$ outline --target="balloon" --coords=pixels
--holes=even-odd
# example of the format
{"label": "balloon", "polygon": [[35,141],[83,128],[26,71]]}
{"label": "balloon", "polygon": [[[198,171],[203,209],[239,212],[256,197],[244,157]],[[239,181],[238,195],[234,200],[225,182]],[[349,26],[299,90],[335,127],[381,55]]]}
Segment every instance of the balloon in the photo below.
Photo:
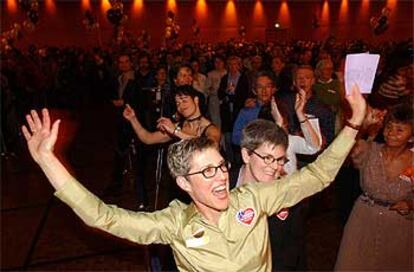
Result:
{"label": "balloon", "polygon": [[173,19],[174,19],[175,16],[174,12],[170,11],[167,12],[167,17]]}
{"label": "balloon", "polygon": [[13,28],[14,28],[18,30],[22,29],[21,28],[21,25],[17,23],[15,23],[13,24]]}
{"label": "balloon", "polygon": [[23,23],[23,25],[24,29],[30,32],[34,30],[35,26],[34,25],[31,21],[27,20],[26,19]]}
{"label": "balloon", "polygon": [[37,11],[39,7],[39,3],[37,1],[33,1],[30,6],[31,9]]}
{"label": "balloon", "polygon": [[37,11],[31,10],[30,9],[27,13],[27,15],[30,20],[33,24],[36,24],[37,23],[39,19],[39,15]]}
{"label": "balloon", "polygon": [[375,26],[377,22],[377,18],[373,17],[372,16],[370,20],[370,24],[373,28]]}
{"label": "balloon", "polygon": [[123,15],[122,18],[121,22],[124,23],[128,20],[128,15]]}
{"label": "balloon", "polygon": [[171,18],[167,18],[166,21],[167,26],[169,26],[173,25],[173,19]]}
{"label": "balloon", "polygon": [[115,25],[119,25],[121,20],[122,20],[122,14],[119,9],[114,9],[112,8],[108,10],[106,16],[107,14],[107,18],[110,22],[111,23]]}
{"label": "balloon", "polygon": [[390,8],[386,7],[384,7],[381,12],[382,15],[387,16],[390,14],[391,10]]}
{"label": "balloon", "polygon": [[123,8],[123,4],[120,2],[118,2],[114,4],[113,7],[114,9],[118,9],[122,10]]}
{"label": "balloon", "polygon": [[19,4],[21,7],[23,11],[29,11],[30,9],[30,0],[19,0]]}

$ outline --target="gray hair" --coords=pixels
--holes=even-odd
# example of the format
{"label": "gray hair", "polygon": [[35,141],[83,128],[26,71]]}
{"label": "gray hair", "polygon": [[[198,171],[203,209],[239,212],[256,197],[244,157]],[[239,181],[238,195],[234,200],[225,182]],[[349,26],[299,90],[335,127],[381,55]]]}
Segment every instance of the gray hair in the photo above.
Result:
{"label": "gray hair", "polygon": [[199,137],[180,141],[176,143],[170,145],[168,149],[167,160],[168,167],[172,176],[175,178],[179,176],[184,176],[189,173],[191,167],[190,164],[194,154],[210,148],[217,149],[217,148],[213,140],[203,136],[204,137]]}
{"label": "gray hair", "polygon": [[245,148],[248,150],[254,150],[260,147],[262,144],[267,143],[271,144],[275,146],[282,146],[286,149],[288,145],[288,137],[285,131],[275,123],[268,120],[258,119],[251,122],[243,129],[242,133],[241,148]]}

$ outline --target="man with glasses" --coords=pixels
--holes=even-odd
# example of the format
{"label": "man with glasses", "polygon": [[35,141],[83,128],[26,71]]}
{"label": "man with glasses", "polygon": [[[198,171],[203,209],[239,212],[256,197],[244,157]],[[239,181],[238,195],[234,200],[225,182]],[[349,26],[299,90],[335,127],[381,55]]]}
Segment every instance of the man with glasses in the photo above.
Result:
{"label": "man with glasses", "polygon": [[252,107],[246,107],[241,109],[234,123],[232,135],[232,143],[237,146],[240,146],[241,137],[242,133],[242,129],[251,121],[256,119],[260,117],[266,119],[272,119],[270,112],[270,103],[277,89],[270,74],[266,72],[259,72],[254,83],[254,93],[256,96],[255,100],[252,104]]}
{"label": "man with glasses", "polygon": [[[80,184],[62,165],[53,152],[53,148],[57,138],[60,119],[51,124],[48,111],[44,108],[42,121],[34,109],[26,118],[29,125],[22,128],[32,157],[39,165],[56,191],[55,195],[70,206],[85,223],[122,238],[141,244],[159,243],[168,244],[172,247],[179,271],[271,271],[272,265],[268,232],[267,217],[278,212],[281,208],[294,205],[301,200],[325,188],[332,181],[355,141],[356,135],[365,115],[366,106],[365,101],[357,89],[348,98],[354,113],[347,125],[332,144],[315,162],[283,180],[266,183],[254,183],[239,187],[230,192],[228,169],[215,143],[204,137],[183,140],[170,146],[168,153],[168,166],[179,187],[190,195],[192,202],[188,205],[176,200],[171,202],[168,208],[151,213],[130,211],[111,205],[107,205]],[[283,146],[275,146],[274,160],[269,157],[267,161],[272,163],[263,175],[270,176],[285,163]],[[255,149],[257,153],[266,156],[260,149]]]}

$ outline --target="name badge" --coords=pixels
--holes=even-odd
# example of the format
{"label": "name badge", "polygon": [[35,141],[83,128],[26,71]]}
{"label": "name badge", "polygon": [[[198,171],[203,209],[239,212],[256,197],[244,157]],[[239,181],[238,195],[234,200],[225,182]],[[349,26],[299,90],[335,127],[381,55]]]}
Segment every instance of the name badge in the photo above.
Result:
{"label": "name badge", "polygon": [[196,238],[192,238],[185,241],[186,245],[187,248],[191,248],[198,247],[205,245],[209,243],[209,237],[207,236],[202,236],[204,237]]}

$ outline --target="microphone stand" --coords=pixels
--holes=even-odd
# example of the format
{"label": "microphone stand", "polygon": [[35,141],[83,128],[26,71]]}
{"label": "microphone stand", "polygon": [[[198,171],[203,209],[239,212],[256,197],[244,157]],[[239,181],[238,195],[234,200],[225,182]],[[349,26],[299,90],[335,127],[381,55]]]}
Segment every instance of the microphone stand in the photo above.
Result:
{"label": "microphone stand", "polygon": [[[154,210],[157,210],[158,205],[159,195],[160,185],[162,177],[163,160],[164,154],[164,147],[163,145],[159,145],[157,152],[156,176],[156,188],[155,195]],[[162,91],[162,87],[158,87],[158,92],[159,90],[161,98],[160,111],[160,117],[163,117],[164,113],[164,110],[165,96]],[[156,96],[157,98],[157,94],[156,92]]]}

